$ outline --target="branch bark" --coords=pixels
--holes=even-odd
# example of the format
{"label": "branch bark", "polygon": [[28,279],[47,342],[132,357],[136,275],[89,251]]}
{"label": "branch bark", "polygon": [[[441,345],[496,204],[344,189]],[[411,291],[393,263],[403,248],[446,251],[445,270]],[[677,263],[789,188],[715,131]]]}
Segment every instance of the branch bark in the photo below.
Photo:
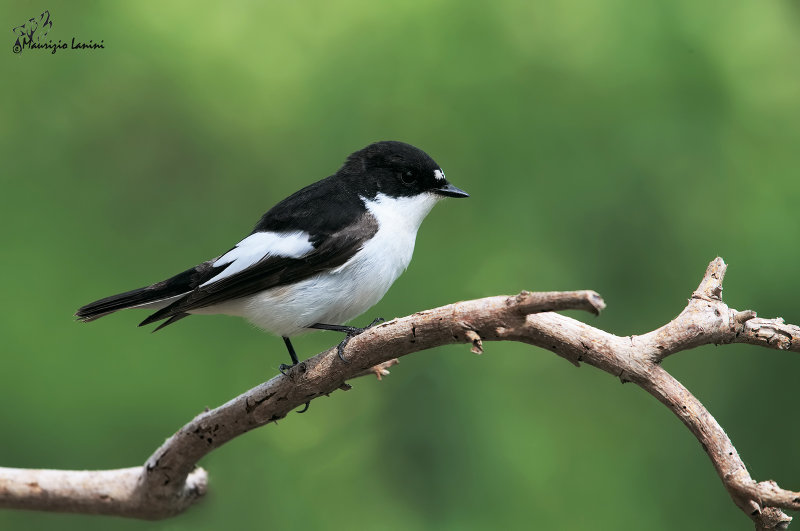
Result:
{"label": "branch bark", "polygon": [[754,522],[757,530],[785,529],[791,520],[781,509],[800,510],[800,493],[782,489],[774,481],[753,481],[727,434],[699,401],[660,365],[665,357],[706,344],[746,343],[776,349],[800,352],[800,327],[783,323],[782,319],[761,319],[752,311],[735,311],[722,302],[721,294],[726,265],[720,257],[711,262],[700,284],[679,316],[657,330],[638,336],[619,337],[553,312],[572,308],[597,313],[606,305],[594,291],[529,293],[466,301],[428,310],[373,327],[349,342],[345,354],[350,363],[341,363],[334,348],[300,363],[285,376],[277,376],[215,409],[201,413],[158,448],[142,467],[102,471],[35,470],[0,468],[0,508],[10,508],[114,515],[146,519],[159,519],[179,514],[205,495],[208,474],[195,464],[205,455],[242,433],[285,417],[293,408],[347,386],[348,379],[371,374],[384,377],[400,356],[446,344],[471,343],[473,353],[482,351],[484,341],[517,341],[545,348],[578,366],[583,362],[639,386],[668,407],[701,443],[734,503]]}

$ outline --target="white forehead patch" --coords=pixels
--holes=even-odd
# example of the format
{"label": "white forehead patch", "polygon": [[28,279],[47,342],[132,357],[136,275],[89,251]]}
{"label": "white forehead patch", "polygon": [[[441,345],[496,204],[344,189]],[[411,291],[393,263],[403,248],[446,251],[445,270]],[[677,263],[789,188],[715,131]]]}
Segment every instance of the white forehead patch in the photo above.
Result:
{"label": "white forehead patch", "polygon": [[443,171],[439,169],[435,169],[437,170],[434,170],[434,175],[437,180],[445,180],[445,175]]}

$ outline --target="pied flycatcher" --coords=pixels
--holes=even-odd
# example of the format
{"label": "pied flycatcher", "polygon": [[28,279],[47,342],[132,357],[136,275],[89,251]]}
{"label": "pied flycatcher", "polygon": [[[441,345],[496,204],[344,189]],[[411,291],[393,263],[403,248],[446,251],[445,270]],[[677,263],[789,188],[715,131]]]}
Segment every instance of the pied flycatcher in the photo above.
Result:
{"label": "pied flycatcher", "polygon": [[[450,184],[438,164],[422,150],[402,142],[384,141],[374,143],[352,154],[335,174],[304,188],[280,202],[262,216],[250,235],[223,254],[158,283],[98,300],[80,308],[75,315],[82,321],[91,321],[122,309],[141,308],[158,310],[143,321],[140,326],[164,320],[155,331],[192,314],[226,314],[244,317],[256,326],[283,337],[294,365],[299,362],[289,338],[311,329],[333,330],[347,333],[338,353],[350,338],[365,329],[342,326],[377,303],[410,263],[419,225],[436,203],[444,197],[468,197],[467,193]],[[290,366],[281,365],[281,373]]]}

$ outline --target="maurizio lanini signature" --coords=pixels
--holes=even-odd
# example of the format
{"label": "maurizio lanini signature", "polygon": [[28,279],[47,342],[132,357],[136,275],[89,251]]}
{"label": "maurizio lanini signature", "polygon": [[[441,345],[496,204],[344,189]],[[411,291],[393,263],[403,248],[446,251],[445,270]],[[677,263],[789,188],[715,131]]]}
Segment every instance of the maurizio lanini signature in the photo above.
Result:
{"label": "maurizio lanini signature", "polygon": [[45,10],[38,18],[32,18],[23,24],[11,30],[18,36],[11,50],[17,54],[21,53],[24,49],[38,50],[45,49],[51,50],[51,54],[55,54],[57,50],[61,49],[84,50],[105,49],[104,41],[96,42],[90,40],[87,42],[82,42],[73,37],[70,43],[59,40],[55,43],[52,39],[46,40],[47,35],[53,25],[50,15],[49,10]]}

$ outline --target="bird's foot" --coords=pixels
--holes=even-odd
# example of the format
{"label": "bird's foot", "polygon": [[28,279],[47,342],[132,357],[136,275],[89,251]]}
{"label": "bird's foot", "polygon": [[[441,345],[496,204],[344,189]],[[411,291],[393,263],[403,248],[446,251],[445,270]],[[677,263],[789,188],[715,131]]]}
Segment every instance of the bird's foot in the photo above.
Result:
{"label": "bird's foot", "polygon": [[337,354],[340,360],[346,363],[350,362],[344,356],[344,350],[351,338],[358,334],[352,334],[348,333],[345,337],[337,346]]}
{"label": "bird's foot", "polygon": [[282,375],[287,376],[287,372],[286,371],[297,365],[299,361],[293,346],[290,340],[287,336],[283,336],[282,340],[283,339],[290,355],[292,361],[292,365],[282,364],[278,367]]}
{"label": "bird's foot", "polygon": [[[304,365],[304,363],[302,364],[295,363],[290,365],[281,363],[279,366],[279,370],[281,374],[288,377],[293,378],[289,373],[289,371],[298,365]],[[303,408],[296,413],[304,413],[308,410],[310,405],[310,401],[305,403]],[[300,371],[304,372],[303,366]]]}
{"label": "bird's foot", "polygon": [[307,372],[307,367],[305,362],[296,362],[291,364],[280,364],[278,368],[282,375],[287,376],[293,379],[292,371],[296,366],[301,374]]}
{"label": "bird's foot", "polygon": [[341,330],[346,334],[344,339],[337,345],[337,355],[344,363],[350,363],[344,356],[344,349],[352,338],[377,325],[385,321],[383,317],[378,317],[365,327],[361,328],[357,327],[349,327],[345,330]]}
{"label": "bird's foot", "polygon": [[343,341],[338,344],[337,349],[338,356],[342,361],[347,362],[349,361],[344,357],[344,349],[351,339],[367,330],[386,320],[382,318],[377,318],[367,326],[362,328],[342,325],[336,325],[321,323],[316,323],[307,327],[312,329],[333,331],[345,333],[346,335]]}
{"label": "bird's foot", "polygon": [[[287,348],[293,363],[290,365],[281,363],[279,366],[279,370],[283,376],[288,376],[291,380],[294,376],[286,372],[292,370],[295,366],[300,365],[299,369],[301,373],[306,372],[307,368],[304,362],[299,364],[298,358],[289,338],[283,335],[283,339]],[[310,405],[310,401],[305,403],[304,408],[297,413],[303,413],[307,411]]]}
{"label": "bird's foot", "polygon": [[385,319],[381,317],[377,317],[366,327],[361,330],[363,331],[369,329],[381,323],[385,322]]}

